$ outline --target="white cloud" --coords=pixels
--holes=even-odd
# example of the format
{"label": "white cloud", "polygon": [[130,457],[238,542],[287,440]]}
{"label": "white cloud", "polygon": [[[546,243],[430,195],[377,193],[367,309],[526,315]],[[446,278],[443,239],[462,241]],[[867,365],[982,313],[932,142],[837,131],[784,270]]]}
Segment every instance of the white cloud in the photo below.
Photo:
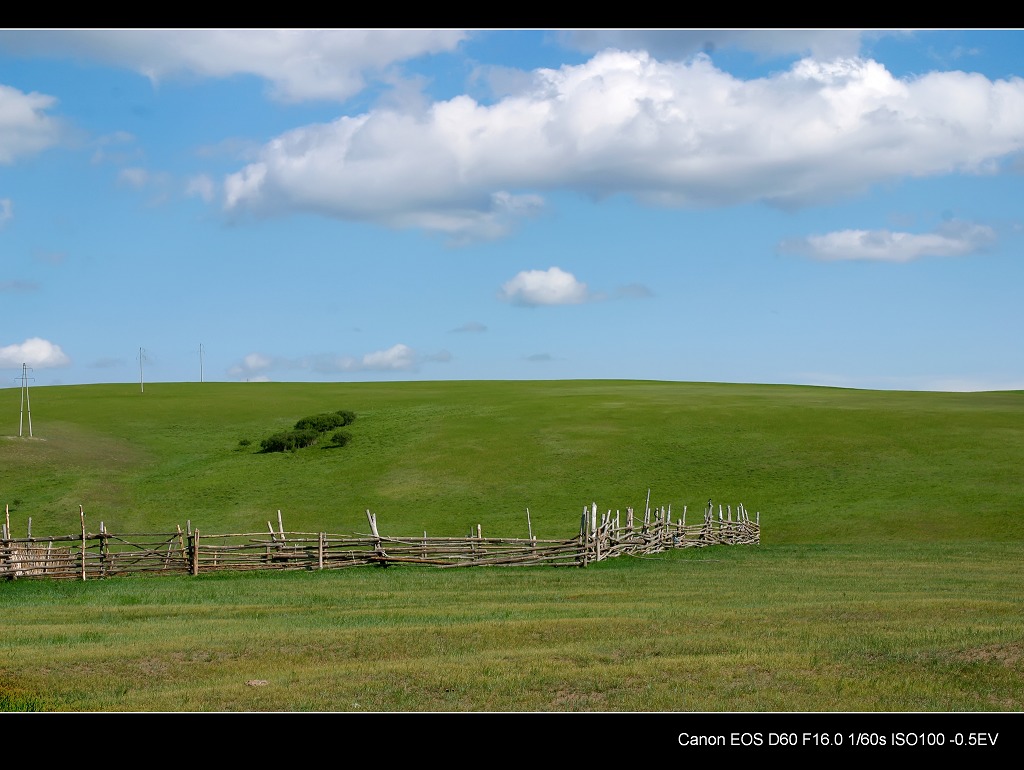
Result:
{"label": "white cloud", "polygon": [[647,50],[658,58],[679,59],[703,52],[710,53],[723,48],[735,48],[748,51],[764,56],[811,55],[817,58],[833,58],[839,56],[854,56],[859,53],[862,37],[899,32],[866,32],[854,29],[822,30],[809,29],[779,30],[734,29],[729,30],[674,29],[647,30],[577,30],[560,33],[564,43],[579,50],[593,53],[608,48]]}
{"label": "white cloud", "polygon": [[994,230],[987,226],[961,222],[950,222],[936,232],[920,234],[883,230],[845,230],[788,241],[779,245],[781,250],[805,255],[817,260],[830,261],[852,260],[871,261],[907,262],[926,256],[950,257],[963,256],[982,251],[993,243],[996,237]]}
{"label": "white cloud", "polygon": [[336,373],[374,371],[414,371],[422,362],[448,362],[452,356],[446,351],[424,356],[407,345],[400,343],[387,349],[371,352],[359,357],[322,354],[297,358],[273,357],[258,353],[250,353],[239,363],[228,369],[229,376],[253,380],[255,375],[262,375],[270,371],[302,370],[323,373]]}
{"label": "white cloud", "polygon": [[222,77],[253,75],[269,81],[271,97],[290,102],[313,99],[344,100],[365,88],[367,75],[383,72],[396,63],[423,55],[452,50],[467,36],[463,31],[419,29],[337,29],[315,30],[279,29],[154,29],[146,30],[17,30],[0,32],[0,48],[17,53],[83,57],[132,69],[156,82],[177,76]]}
{"label": "white cloud", "polygon": [[576,304],[587,301],[589,297],[587,285],[578,281],[573,274],[564,271],[557,267],[552,267],[547,270],[534,270],[522,271],[503,285],[500,294],[502,298],[515,304],[527,306]]}
{"label": "white cloud", "polygon": [[11,164],[20,158],[35,154],[57,143],[60,133],[59,122],[45,112],[55,106],[57,101],[55,97],[34,92],[26,93],[12,87],[0,84],[0,164]]}
{"label": "white cloud", "polygon": [[140,188],[146,185],[149,180],[149,175],[147,171],[140,167],[130,167],[121,170],[118,175],[118,181],[131,187]]}
{"label": "white cloud", "polygon": [[524,214],[539,211],[546,191],[566,188],[597,198],[626,193],[648,203],[672,206],[724,206],[755,202],[793,208],[861,193],[872,185],[904,178],[964,172],[989,173],[1001,159],[1024,149],[1024,79],[991,81],[977,73],[935,72],[914,79],[897,79],[877,62],[863,59],[803,60],[769,77],[744,80],[717,69],[703,54],[685,62],[660,62],[645,53],[607,50],[581,65],[534,71],[529,87],[487,106],[463,95],[411,113],[385,108],[288,131],[264,145],[257,160],[225,178],[225,211],[270,216],[300,210],[335,217],[477,237],[499,236]]}
{"label": "white cloud", "polygon": [[0,281],[0,292],[19,292],[34,291],[38,290],[39,285],[33,282],[17,280],[11,280],[9,281]]}
{"label": "white cloud", "polygon": [[251,353],[246,355],[243,361],[243,365],[247,371],[256,371],[270,368],[274,364],[271,359],[258,353]]}
{"label": "white cloud", "polygon": [[11,199],[7,198],[0,199],[0,229],[9,221],[13,218],[13,205]]}
{"label": "white cloud", "polygon": [[185,191],[187,196],[196,196],[208,203],[214,199],[215,193],[215,183],[210,177],[204,174],[200,174],[188,180]]}
{"label": "white cloud", "polygon": [[388,349],[368,354],[362,358],[360,369],[381,370],[410,369],[415,365],[415,353],[411,348],[403,344],[397,344]]}
{"label": "white cloud", "polygon": [[19,368],[25,363],[34,368],[49,368],[69,365],[71,361],[58,345],[41,338],[32,337],[19,344],[13,344],[0,348],[0,368],[12,369]]}
{"label": "white cloud", "polygon": [[136,139],[131,133],[124,131],[117,131],[96,138],[93,143],[95,147],[90,161],[95,164],[108,163],[123,164],[142,156],[142,150],[135,145]]}
{"label": "white cloud", "polygon": [[175,184],[173,177],[165,172],[151,172],[141,167],[130,167],[121,169],[118,173],[117,180],[119,185],[130,187],[137,190],[146,190],[150,195],[149,205],[160,205],[168,202],[172,196],[172,188]]}

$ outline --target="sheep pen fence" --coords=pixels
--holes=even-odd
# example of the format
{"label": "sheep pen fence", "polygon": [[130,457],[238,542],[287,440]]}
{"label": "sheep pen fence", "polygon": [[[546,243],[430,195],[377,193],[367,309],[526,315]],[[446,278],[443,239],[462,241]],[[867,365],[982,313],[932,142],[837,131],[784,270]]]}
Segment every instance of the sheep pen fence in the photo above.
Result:
{"label": "sheep pen fence", "polygon": [[170,533],[116,533],[108,531],[101,520],[98,533],[87,532],[85,510],[80,506],[80,533],[65,536],[31,537],[31,517],[26,538],[13,538],[8,507],[0,541],[0,577],[8,579],[41,578],[82,580],[138,574],[199,574],[217,571],[264,570],[323,570],[368,565],[420,565],[441,568],[480,566],[523,566],[540,565],[585,567],[591,563],[623,555],[644,556],[676,548],[760,544],[760,511],[752,519],[743,505],[715,507],[710,499],[699,522],[686,524],[686,506],[681,516],[673,522],[671,508],[651,508],[648,502],[642,515],[627,507],[624,522],[619,511],[599,514],[597,503],[584,507],[577,536],[565,540],[537,539],[527,510],[528,538],[484,538],[481,525],[464,537],[398,537],[379,534],[376,514],[366,511],[370,532],[346,535],[324,532],[285,532],[280,509],[277,531],[269,520],[268,531],[230,534],[202,533],[189,522]]}

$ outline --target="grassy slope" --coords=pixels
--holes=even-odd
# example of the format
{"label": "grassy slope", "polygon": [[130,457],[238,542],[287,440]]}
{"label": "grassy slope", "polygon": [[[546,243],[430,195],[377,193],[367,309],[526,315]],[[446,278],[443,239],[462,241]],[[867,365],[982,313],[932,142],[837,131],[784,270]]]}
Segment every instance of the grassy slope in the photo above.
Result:
{"label": "grassy slope", "polygon": [[[262,530],[281,507],[287,529],[364,531],[366,507],[376,511],[384,534],[462,534],[479,522],[487,535],[525,535],[525,507],[540,537],[572,535],[583,505],[642,507],[648,486],[654,503],[698,510],[708,497],[762,511],[762,547],[677,552],[650,559],[618,559],[588,568],[444,571],[402,569],[68,582],[0,582],[0,707],[60,710],[605,711],[1024,711],[1024,531],[1014,525],[1024,503],[1018,472],[1024,462],[1024,393],[959,394],[875,392],[779,386],[583,381],[365,384],[167,384],[58,387],[33,389],[34,440],[0,439],[0,502],[10,503],[16,537],[32,515],[34,535],[75,532],[78,504],[113,531],[165,529],[188,520],[208,531]],[[239,438],[258,439],[309,414],[343,408],[358,413],[350,446],[271,456],[238,449]],[[17,430],[18,390],[0,390],[0,410]]]}
{"label": "grassy slope", "polygon": [[[602,508],[642,507],[649,487],[652,504],[699,511],[707,499],[763,512],[765,543],[870,542],[891,539],[1020,539],[1008,517],[1024,508],[1016,470],[1024,465],[1024,395],[1019,392],[959,394],[880,392],[801,387],[644,382],[564,381],[560,382],[433,382],[393,384],[151,383],[144,394],[130,384],[39,388],[33,391],[34,440],[0,439],[0,503],[11,504],[16,534],[32,515],[34,535],[76,531],[78,504],[113,531],[165,530],[190,519],[205,531],[261,531],[281,508],[287,529],[344,532],[365,529],[365,509],[374,510],[386,534],[462,535],[479,522],[489,536],[525,536],[527,507],[540,537],[574,535],[582,506],[594,501]],[[357,412],[350,446],[265,455],[255,451],[261,438],[310,414],[343,408]],[[10,434],[16,434],[19,390],[0,390],[0,413],[10,416]],[[238,448],[242,437],[254,441],[248,450]]]}

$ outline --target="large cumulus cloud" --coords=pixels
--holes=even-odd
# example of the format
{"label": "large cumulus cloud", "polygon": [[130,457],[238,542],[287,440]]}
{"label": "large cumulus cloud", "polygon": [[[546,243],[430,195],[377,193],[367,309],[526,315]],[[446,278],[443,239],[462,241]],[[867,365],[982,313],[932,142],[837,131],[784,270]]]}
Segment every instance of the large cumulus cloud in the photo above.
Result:
{"label": "large cumulus cloud", "polygon": [[784,72],[747,81],[720,70],[703,54],[684,62],[661,62],[642,52],[607,50],[583,64],[535,71],[527,89],[486,105],[464,95],[438,102],[417,113],[384,108],[290,131],[264,145],[257,160],[225,178],[225,208],[232,213],[278,214],[297,210],[400,227],[414,226],[442,232],[490,236],[502,234],[520,216],[538,211],[545,191],[570,190],[596,197],[627,193],[647,202],[673,206],[722,206],[754,202],[794,208],[863,192],[872,185],[908,177],[993,170],[1000,159],[1024,148],[1024,80],[994,80],[963,72],[934,72],[912,79],[897,79],[879,62],[857,58],[803,59]]}
{"label": "large cumulus cloud", "polygon": [[397,63],[415,57],[453,49],[466,35],[460,30],[400,29],[337,29],[315,30],[287,29],[171,29],[127,30],[0,30],[0,48],[17,53],[82,57],[131,68],[155,81],[179,76],[226,77],[241,74],[260,76],[269,83],[271,96],[284,102],[316,99],[345,100],[366,87],[366,73],[380,72]]}

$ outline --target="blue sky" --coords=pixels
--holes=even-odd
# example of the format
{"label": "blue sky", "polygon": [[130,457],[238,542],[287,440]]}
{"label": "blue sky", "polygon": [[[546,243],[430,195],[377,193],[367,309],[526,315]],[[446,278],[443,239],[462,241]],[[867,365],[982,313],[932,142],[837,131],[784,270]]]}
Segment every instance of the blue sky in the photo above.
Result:
{"label": "blue sky", "polygon": [[966,391],[1024,389],[1024,260],[1024,32],[1013,30],[164,30],[7,30],[0,39],[0,387],[18,387],[24,363],[38,385],[139,381],[349,381],[605,378],[803,384],[878,389]]}

